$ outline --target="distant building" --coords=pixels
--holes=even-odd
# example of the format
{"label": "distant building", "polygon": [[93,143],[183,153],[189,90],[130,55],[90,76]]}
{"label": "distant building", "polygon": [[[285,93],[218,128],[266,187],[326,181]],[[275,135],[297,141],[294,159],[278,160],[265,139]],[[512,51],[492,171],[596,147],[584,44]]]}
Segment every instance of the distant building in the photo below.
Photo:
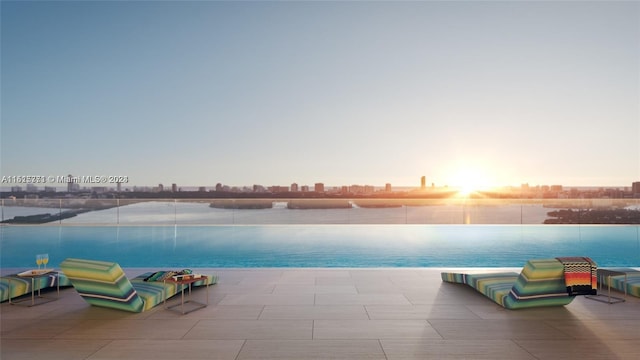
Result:
{"label": "distant building", "polygon": [[299,190],[298,184],[296,183],[292,183],[291,186],[291,192],[298,192]]}
{"label": "distant building", "polygon": [[325,191],[324,184],[322,183],[316,183],[314,187],[314,191],[318,193],[324,193]]}
{"label": "distant building", "polygon": [[632,185],[632,193],[637,196],[640,195],[640,182],[633,182]]}
{"label": "distant building", "polygon": [[284,193],[289,191],[289,188],[286,186],[276,186],[278,185],[269,187],[269,191],[272,193]]}
{"label": "distant building", "polygon": [[23,192],[22,187],[18,186],[12,186],[11,188],[11,192]]}
{"label": "distant building", "polygon": [[390,183],[386,183],[385,186],[385,192],[389,193],[392,192],[392,185]]}
{"label": "distant building", "polygon": [[37,186],[36,186],[33,184],[27,184],[26,187],[26,191],[29,192],[37,192],[38,190]]}
{"label": "distant building", "polygon": [[206,192],[206,187],[202,186],[198,188],[198,191],[201,192]]}
{"label": "distant building", "polygon": [[163,184],[158,184],[158,188],[159,192],[165,191],[164,190]]}
{"label": "distant building", "polygon": [[106,193],[108,190],[108,188],[106,187],[101,186],[99,187],[92,187],[91,190],[93,193],[100,194]]}
{"label": "distant building", "polygon": [[301,186],[301,191],[304,192],[309,192],[309,190],[310,190],[308,185],[305,185]]}
{"label": "distant building", "polygon": [[172,186],[172,192],[177,192],[178,190],[177,184],[175,183],[173,183]]}
{"label": "distant building", "polygon": [[563,190],[563,186],[561,185],[551,185],[550,190],[554,192],[562,192]]}
{"label": "distant building", "polygon": [[80,190],[80,186],[77,180],[77,178],[70,174],[68,175],[67,192],[79,192]]}
{"label": "distant building", "polygon": [[421,178],[421,189],[423,189],[423,191],[426,187],[426,178],[427,177],[423,176]]}

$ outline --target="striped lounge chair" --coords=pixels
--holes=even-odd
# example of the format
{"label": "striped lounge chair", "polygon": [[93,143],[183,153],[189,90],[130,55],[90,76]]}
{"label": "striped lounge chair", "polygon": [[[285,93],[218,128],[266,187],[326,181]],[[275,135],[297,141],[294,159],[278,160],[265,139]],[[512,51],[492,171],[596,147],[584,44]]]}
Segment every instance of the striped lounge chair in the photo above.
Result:
{"label": "striped lounge chair", "polygon": [[[627,294],[637,297],[640,297],[640,271],[630,268],[616,268],[609,270],[614,270],[626,273],[626,290]],[[621,292],[625,291],[624,287],[625,283],[625,275],[618,275],[616,276],[611,276],[611,287]],[[603,285],[609,285],[609,281],[608,277],[603,277]]]}
{"label": "striped lounge chair", "polygon": [[557,259],[535,259],[527,262],[520,274],[510,272],[496,273],[470,274],[443,272],[441,276],[444,282],[467,284],[506,309],[516,309],[549,306],[562,306],[571,303],[576,295],[595,295],[597,286],[595,275],[597,265],[589,260],[591,265],[585,271],[587,284],[585,289],[582,285],[574,291],[571,285],[571,276],[564,276],[573,271],[565,271],[566,264]]}
{"label": "striped lounge chair", "polygon": [[[91,305],[111,308],[133,312],[140,312],[148,310],[163,302],[164,298],[169,298],[182,290],[181,286],[174,283],[159,281],[144,281],[155,273],[149,272],[138,276],[130,280],[126,276],[124,272],[118,264],[113,262],[68,258],[59,265],[79,294]],[[215,284],[218,278],[209,274],[206,279],[193,283],[192,286],[199,286]]]}
{"label": "striped lounge chair", "polygon": [[[12,299],[31,293],[32,282],[32,278],[19,276],[18,274],[5,275],[7,276],[0,277],[0,302],[8,301],[9,297]],[[65,275],[61,273],[52,273],[45,276],[37,277],[33,279],[33,285],[34,291],[50,288],[56,288],[58,285],[58,281],[60,287],[71,286],[71,283]]]}

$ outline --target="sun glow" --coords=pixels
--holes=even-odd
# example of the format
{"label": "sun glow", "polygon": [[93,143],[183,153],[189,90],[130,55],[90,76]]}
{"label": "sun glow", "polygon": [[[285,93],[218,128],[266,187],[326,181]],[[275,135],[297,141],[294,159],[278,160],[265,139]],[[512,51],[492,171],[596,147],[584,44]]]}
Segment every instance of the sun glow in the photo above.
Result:
{"label": "sun glow", "polygon": [[458,189],[458,195],[462,197],[467,197],[476,192],[487,189],[492,186],[489,178],[483,170],[479,168],[467,167],[458,170],[458,172],[453,176],[452,186]]}

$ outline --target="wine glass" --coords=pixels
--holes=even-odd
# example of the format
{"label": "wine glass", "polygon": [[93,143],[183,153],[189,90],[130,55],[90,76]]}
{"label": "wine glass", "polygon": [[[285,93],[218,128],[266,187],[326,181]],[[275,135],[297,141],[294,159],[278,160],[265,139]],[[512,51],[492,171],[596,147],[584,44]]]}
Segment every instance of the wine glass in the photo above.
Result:
{"label": "wine glass", "polygon": [[48,263],[49,259],[49,255],[47,254],[42,254],[42,262],[44,266],[44,268],[45,270]]}
{"label": "wine glass", "polygon": [[38,265],[38,269],[40,269],[40,265],[41,266],[43,262],[43,258],[42,254],[37,254],[36,257],[36,264]]}

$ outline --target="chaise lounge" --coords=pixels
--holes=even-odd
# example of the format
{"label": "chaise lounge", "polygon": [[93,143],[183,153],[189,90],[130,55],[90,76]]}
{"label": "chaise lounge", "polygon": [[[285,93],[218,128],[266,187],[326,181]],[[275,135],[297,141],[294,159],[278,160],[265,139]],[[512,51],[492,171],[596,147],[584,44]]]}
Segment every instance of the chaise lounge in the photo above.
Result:
{"label": "chaise lounge", "polygon": [[442,280],[446,282],[465,284],[473,288],[506,309],[516,309],[549,306],[563,306],[572,302],[576,295],[596,295],[597,281],[596,277],[597,265],[588,258],[553,258],[528,260],[520,274],[512,272],[472,274],[445,272],[441,273]]}
{"label": "chaise lounge", "polygon": [[[62,270],[73,286],[83,299],[92,305],[133,312],[142,312],[152,308],[180,292],[186,285],[180,285],[175,283],[162,281],[164,276],[173,274],[173,272],[150,272],[142,274],[130,280],[126,276],[124,272],[117,263],[113,262],[68,258],[60,264]],[[194,283],[191,286],[211,285],[217,283],[217,276],[209,275]]]}

